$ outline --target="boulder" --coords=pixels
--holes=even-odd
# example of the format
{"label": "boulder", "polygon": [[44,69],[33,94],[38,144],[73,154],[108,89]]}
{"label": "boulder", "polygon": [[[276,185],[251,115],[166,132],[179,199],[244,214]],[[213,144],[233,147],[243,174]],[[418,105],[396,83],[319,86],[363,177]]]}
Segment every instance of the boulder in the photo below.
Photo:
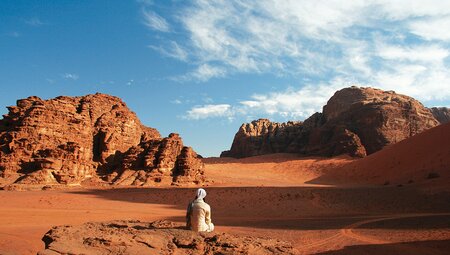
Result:
{"label": "boulder", "polygon": [[63,226],[53,227],[42,239],[45,243],[45,249],[39,252],[38,255],[85,254],[180,254],[259,254],[300,254],[289,242],[274,239],[249,236],[240,236],[223,233],[199,233],[187,230],[178,224],[167,221],[145,222],[129,220],[130,221],[117,221],[96,223],[92,222],[77,226]]}

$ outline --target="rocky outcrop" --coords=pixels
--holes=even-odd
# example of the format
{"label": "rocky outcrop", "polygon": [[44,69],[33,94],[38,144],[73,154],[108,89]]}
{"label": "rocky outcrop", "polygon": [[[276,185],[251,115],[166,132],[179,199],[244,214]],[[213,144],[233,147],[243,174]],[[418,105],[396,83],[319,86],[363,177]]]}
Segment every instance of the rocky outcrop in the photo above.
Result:
{"label": "rocky outcrop", "polygon": [[332,156],[347,154],[358,157],[362,157],[375,152],[387,145],[396,143],[432,127],[439,125],[439,121],[418,101],[410,97],[398,94],[392,91],[384,91],[377,89],[369,88],[349,87],[336,92],[323,108],[323,112],[315,114],[303,122],[273,123],[265,119],[261,119],[248,124],[243,124],[235,136],[231,149],[222,153],[222,157],[245,157],[271,153],[285,152],[298,153],[309,155]]}
{"label": "rocky outcrop", "polygon": [[430,108],[430,110],[435,118],[442,124],[444,124],[450,122],[450,108],[444,107],[432,107],[434,108]]}
{"label": "rocky outcrop", "polygon": [[99,223],[86,223],[80,226],[63,226],[55,227],[48,231],[42,239],[45,243],[45,250],[40,251],[37,255],[80,254],[181,254],[286,254],[300,254],[290,243],[274,239],[262,238],[246,236],[242,237],[224,233],[199,233],[188,230],[172,222],[166,221],[149,222],[131,221],[114,221]]}
{"label": "rocky outcrop", "polygon": [[[103,94],[97,94],[80,97],[71,97],[63,96],[48,100],[43,100],[37,97],[31,97],[17,101],[17,106],[8,107],[9,111],[0,122],[0,175],[4,177],[17,176],[16,184],[77,184],[89,178],[96,176],[109,176],[119,170],[114,166],[121,165],[120,171],[135,170],[135,166],[142,165],[138,156],[135,163],[131,155],[133,150],[151,150],[145,146],[155,149],[157,158],[147,160],[158,165],[145,165],[143,171],[165,171],[166,175],[180,172],[176,163],[179,157],[183,158],[181,152],[183,145],[180,137],[161,138],[158,130],[144,126],[133,112],[119,98]],[[197,165],[197,171],[201,170],[203,166]],[[173,140],[176,146],[172,146]]]}
{"label": "rocky outcrop", "polygon": [[168,136],[170,137],[152,139],[142,142],[138,145],[132,147],[123,153],[119,152],[115,163],[113,167],[114,171],[108,178],[113,183],[119,185],[132,185],[145,186],[159,184],[187,184],[185,183],[198,184],[204,182],[204,167],[202,162],[192,148],[183,146],[182,138],[177,134],[173,133]]}
{"label": "rocky outcrop", "polygon": [[292,141],[293,141],[301,134],[302,128],[302,122],[294,122],[280,123],[272,122],[267,119],[259,119],[250,123],[246,123],[241,126],[236,134],[230,151],[224,151],[221,155],[221,157],[246,157],[272,153],[284,152],[289,149],[287,145]]}

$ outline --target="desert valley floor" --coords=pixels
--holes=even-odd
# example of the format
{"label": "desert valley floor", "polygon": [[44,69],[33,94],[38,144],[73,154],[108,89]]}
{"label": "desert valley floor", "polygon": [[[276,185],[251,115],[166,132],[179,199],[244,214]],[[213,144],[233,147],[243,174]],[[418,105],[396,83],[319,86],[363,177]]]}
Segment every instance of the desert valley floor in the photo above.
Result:
{"label": "desert valley floor", "polygon": [[[207,175],[212,180],[206,187],[208,194],[206,199],[212,208],[212,218],[218,232],[232,233],[237,235],[275,238],[290,242],[302,254],[446,254],[450,248],[450,208],[447,177],[430,179],[419,183],[358,185],[328,184],[308,184],[308,180],[313,180],[327,169],[338,167],[352,160],[346,157],[326,159],[322,158],[303,158],[290,154],[276,154],[243,159],[217,158],[204,159]],[[186,205],[193,196],[195,189],[183,187],[127,188],[106,189],[84,187],[65,190],[27,191],[0,191],[0,254],[35,254],[44,248],[43,235],[54,225],[76,225],[91,221],[132,220],[150,221],[164,219],[183,224]]]}

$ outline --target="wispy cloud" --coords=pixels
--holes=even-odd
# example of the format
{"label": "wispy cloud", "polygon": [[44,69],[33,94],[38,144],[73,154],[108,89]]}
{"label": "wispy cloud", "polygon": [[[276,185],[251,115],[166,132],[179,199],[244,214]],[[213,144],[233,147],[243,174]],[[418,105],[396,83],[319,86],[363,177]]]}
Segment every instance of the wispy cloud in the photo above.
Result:
{"label": "wispy cloud", "polygon": [[212,66],[208,64],[202,64],[204,65],[199,66],[194,70],[189,73],[179,76],[173,78],[173,80],[178,81],[192,81],[190,80],[199,81],[207,81],[213,78],[222,77],[226,76],[226,69],[218,66]]}
{"label": "wispy cloud", "polygon": [[188,59],[188,55],[187,51],[180,46],[174,41],[170,41],[170,43],[166,46],[159,46],[149,45],[148,47],[159,52],[163,55],[166,56],[182,61],[187,61]]}
{"label": "wispy cloud", "polygon": [[440,64],[444,59],[448,57],[450,53],[448,49],[442,47],[437,45],[429,45],[425,46],[423,45],[410,47],[408,46],[386,45],[379,45],[377,54],[382,58],[388,60],[393,60],[417,62],[432,63]]}
{"label": "wispy cloud", "polygon": [[[176,76],[178,80],[194,80],[205,82],[212,78],[220,78],[243,73],[261,73],[307,79],[320,84],[333,84],[334,80],[344,79],[385,89],[393,90],[416,97],[420,100],[441,100],[450,96],[450,77],[447,73],[450,67],[450,1],[432,0],[399,0],[311,1],[307,0],[285,1],[281,4],[275,0],[242,1],[234,0],[219,0],[213,1],[195,0],[186,4],[181,5],[175,18],[164,20],[167,24],[182,25],[183,32],[174,36],[169,33],[170,43],[164,42],[162,48],[155,46],[163,54],[187,62],[194,67],[192,72]],[[268,105],[251,98],[249,102],[254,105],[266,105],[263,109],[269,109]],[[183,53],[176,54],[181,48]],[[184,56],[188,51],[189,58]]]}
{"label": "wispy cloud", "polygon": [[182,104],[183,103],[180,99],[176,99],[171,101],[170,102],[170,103],[175,104]]}
{"label": "wispy cloud", "polygon": [[316,112],[320,112],[323,106],[336,90],[352,85],[351,81],[348,81],[338,78],[329,83],[316,85],[308,85],[298,89],[290,88],[284,91],[274,92],[263,94],[254,94],[249,99],[240,101],[234,105],[224,104],[218,104],[214,105],[210,104],[202,106],[195,106],[186,112],[187,119],[194,120],[223,117],[231,119],[241,116],[252,116],[253,118],[266,117],[279,117],[287,119],[292,119],[303,120]]}
{"label": "wispy cloud", "polygon": [[25,23],[31,26],[38,27],[43,25],[46,24],[39,19],[40,18],[34,17],[32,18],[31,18],[25,21]]}
{"label": "wispy cloud", "polygon": [[226,72],[223,68],[209,65],[208,64],[204,64],[200,66],[194,71],[190,75],[198,80],[205,81],[215,77],[222,77],[224,76]]}
{"label": "wispy cloud", "polygon": [[162,17],[152,11],[144,9],[142,11],[144,22],[145,25],[151,29],[163,32],[168,32],[170,31],[170,27],[166,20]]}
{"label": "wispy cloud", "polygon": [[79,79],[79,75],[70,73],[65,73],[61,75],[62,78],[70,80],[77,80]]}
{"label": "wispy cloud", "polygon": [[427,40],[433,40],[450,41],[450,29],[442,29],[450,27],[450,17],[448,14],[447,16],[421,19],[417,21],[411,22],[409,25],[410,32],[419,36]]}
{"label": "wispy cloud", "polygon": [[230,117],[232,116],[232,112],[230,111],[231,107],[229,104],[219,104],[215,105],[212,105],[196,106],[192,108],[188,111],[184,117],[186,119],[193,120],[197,120],[215,117]]}

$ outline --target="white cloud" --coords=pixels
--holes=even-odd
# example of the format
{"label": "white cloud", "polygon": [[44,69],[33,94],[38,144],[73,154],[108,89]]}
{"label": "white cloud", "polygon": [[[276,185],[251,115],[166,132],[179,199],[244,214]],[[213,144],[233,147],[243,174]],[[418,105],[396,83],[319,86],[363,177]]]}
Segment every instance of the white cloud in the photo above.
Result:
{"label": "white cloud", "polygon": [[[351,1],[337,0],[285,0],[281,3],[275,0],[242,1],[236,0],[195,0],[187,4],[183,4],[170,21],[177,25],[182,24],[181,33],[168,33],[162,48],[155,47],[163,54],[186,62],[193,66],[194,71],[177,76],[179,80],[193,80],[205,82],[212,78],[219,78],[242,73],[267,73],[278,76],[286,76],[313,81],[311,88],[323,86],[333,88],[336,80],[349,80],[357,84],[362,84],[400,92],[416,97],[420,100],[448,100],[449,95],[450,77],[447,73],[450,67],[450,1],[432,0],[355,0]],[[234,115],[240,111],[290,114],[294,116],[302,116],[307,112],[308,104],[302,104],[297,101],[284,104],[280,101],[291,99],[282,96],[299,97],[296,90],[275,92],[269,95],[256,95],[231,108]],[[288,107],[291,103],[296,107]]]}
{"label": "white cloud", "polygon": [[430,18],[422,19],[417,21],[411,22],[409,26],[410,32],[417,35],[422,37],[427,40],[435,40],[450,41],[450,16],[446,16],[444,17]]}
{"label": "white cloud", "polygon": [[154,12],[143,9],[142,14],[143,12],[144,24],[151,29],[163,32],[168,32],[170,31],[170,27],[166,20],[162,17],[155,13]]}
{"label": "white cloud", "polygon": [[65,73],[61,75],[64,79],[77,80],[79,79],[79,76],[77,74]]}
{"label": "white cloud", "polygon": [[189,110],[184,118],[191,120],[197,120],[209,118],[214,117],[230,117],[232,114],[230,110],[231,106],[228,104],[219,104],[215,105],[212,105],[196,106]]}
{"label": "white cloud", "polygon": [[422,46],[415,46],[415,47],[391,45],[384,45],[379,47],[378,51],[378,55],[383,58],[389,60],[406,60],[416,62],[443,63],[441,62],[449,56],[449,50],[442,47],[436,45]]}
{"label": "white cloud", "polygon": [[179,44],[171,40],[167,47],[162,46],[158,46],[150,45],[148,47],[155,50],[159,52],[163,55],[182,61],[187,61],[188,59],[188,54],[185,49],[180,46],[179,45]]}
{"label": "white cloud", "polygon": [[407,0],[373,0],[367,2],[372,4],[375,8],[379,8],[379,14],[383,14],[380,18],[387,18],[393,20],[402,20],[410,18],[419,18],[429,16],[439,16],[448,15],[450,12],[450,1],[434,0],[417,0],[413,1]]}
{"label": "white cloud", "polygon": [[170,101],[172,104],[182,104],[183,102],[181,100],[177,99]]}
{"label": "white cloud", "polygon": [[[274,0],[246,1],[212,1],[198,0],[187,6],[178,15],[179,19],[188,33],[187,41],[180,40],[169,47],[172,51],[163,52],[166,56],[168,52],[177,52],[180,48],[191,53],[199,69],[205,65],[222,69],[221,74],[230,75],[236,73],[270,73],[321,77],[325,73],[333,72],[337,76],[350,74],[355,71],[366,77],[372,75],[373,52],[377,43],[376,39],[378,34],[386,34],[398,42],[412,33],[418,34],[423,30],[437,36],[448,33],[444,28],[449,27],[441,20],[433,22],[438,23],[435,30],[421,29],[418,24],[431,24],[433,19],[450,15],[450,5],[441,1],[416,1],[412,2],[404,0],[394,1],[380,0],[364,1],[360,0],[350,1],[316,1],[286,0],[282,4]],[[430,52],[423,52],[421,58]],[[411,48],[410,52],[421,47]]]}
{"label": "white cloud", "polygon": [[394,90],[399,93],[414,97],[420,101],[424,102],[436,100],[448,100],[450,97],[450,74],[448,73],[448,69],[442,67],[434,68],[430,68],[426,66],[405,64],[406,65],[397,65],[392,70],[388,71],[379,72],[374,80],[378,85],[379,88],[387,90]]}
{"label": "white cloud", "polygon": [[197,80],[204,81],[206,81],[212,78],[219,77],[224,77],[225,75],[225,71],[223,68],[209,65],[208,64],[204,64],[200,66],[196,69],[196,70],[189,74],[187,78],[193,78]]}
{"label": "white cloud", "polygon": [[197,106],[186,112],[189,120],[197,120],[215,117],[224,117],[231,119],[237,116],[252,116],[253,118],[264,117],[279,117],[291,119],[303,120],[316,112],[320,112],[323,106],[336,90],[353,85],[350,81],[337,78],[329,84],[321,84],[317,86],[310,85],[297,89],[290,88],[284,91],[265,94],[254,94],[247,100],[240,101],[235,105],[224,104],[214,105],[208,105],[200,107]]}

